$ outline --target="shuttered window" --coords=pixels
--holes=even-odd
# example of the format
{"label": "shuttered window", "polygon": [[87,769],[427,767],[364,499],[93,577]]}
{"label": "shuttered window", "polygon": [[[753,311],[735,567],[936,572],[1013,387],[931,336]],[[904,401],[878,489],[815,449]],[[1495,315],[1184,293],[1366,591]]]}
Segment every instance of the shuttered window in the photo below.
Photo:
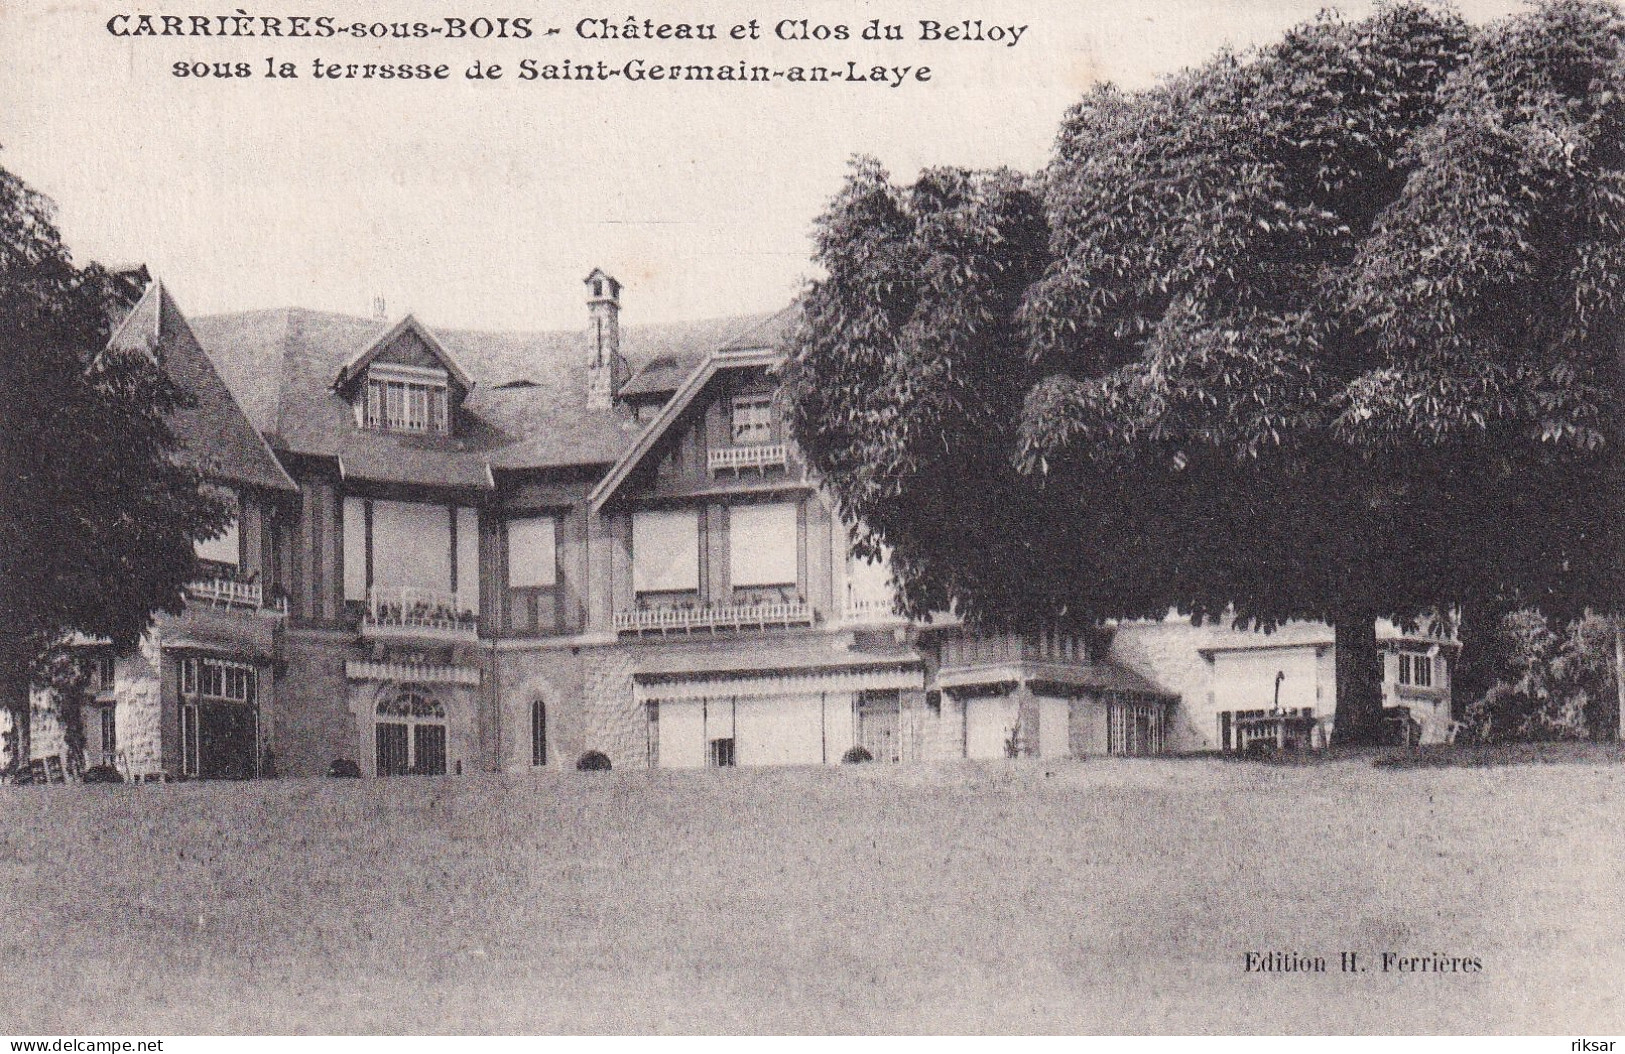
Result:
{"label": "shuttered window", "polygon": [[698,514],[692,510],[666,512],[642,512],[635,514],[633,522],[633,575],[635,592],[695,591],[699,583]]}
{"label": "shuttered window", "polygon": [[795,585],[798,577],[797,536],[797,506],[792,503],[769,503],[735,506],[729,510],[730,577],[733,586]]}
{"label": "shuttered window", "polygon": [[551,587],[557,584],[556,525],[552,516],[508,520],[508,585],[513,588]]}
{"label": "shuttered window", "polygon": [[407,587],[446,592],[451,590],[450,547],[450,522],[446,506],[378,500],[373,502],[373,585],[385,589]]}

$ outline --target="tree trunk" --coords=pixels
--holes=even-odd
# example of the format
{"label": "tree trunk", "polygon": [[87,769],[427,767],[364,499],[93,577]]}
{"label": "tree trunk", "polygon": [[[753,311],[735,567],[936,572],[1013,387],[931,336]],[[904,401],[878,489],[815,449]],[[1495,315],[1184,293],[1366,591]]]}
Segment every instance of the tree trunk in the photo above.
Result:
{"label": "tree trunk", "polygon": [[1625,536],[1625,317],[1614,322],[1615,365],[1614,380],[1614,446],[1611,460],[1614,527],[1616,542],[1616,565],[1613,569],[1613,624],[1615,632],[1615,662],[1616,694],[1619,701],[1619,711],[1615,731],[1617,738],[1625,742],[1625,569],[1617,565],[1620,558],[1618,541]]}
{"label": "tree trunk", "polygon": [[1338,747],[1377,745],[1382,742],[1382,717],[1381,666],[1375,631],[1376,617],[1375,612],[1354,610],[1339,614],[1334,624],[1335,664],[1335,717],[1332,745]]}
{"label": "tree trunk", "polygon": [[1483,698],[1498,678],[1496,638],[1505,612],[1504,605],[1494,605],[1482,600],[1462,607],[1456,629],[1460,652],[1450,671],[1451,699],[1451,718],[1458,721],[1463,719],[1469,706]]}
{"label": "tree trunk", "polygon": [[1614,731],[1616,739],[1625,741],[1625,615],[1618,615],[1613,620],[1615,636],[1615,663],[1616,695],[1618,702],[1618,714]]}
{"label": "tree trunk", "polygon": [[5,765],[14,765],[19,768],[27,766],[31,753],[31,699],[27,677],[19,679],[0,673],[0,709],[10,714],[12,725],[9,746],[12,752],[4,760]]}

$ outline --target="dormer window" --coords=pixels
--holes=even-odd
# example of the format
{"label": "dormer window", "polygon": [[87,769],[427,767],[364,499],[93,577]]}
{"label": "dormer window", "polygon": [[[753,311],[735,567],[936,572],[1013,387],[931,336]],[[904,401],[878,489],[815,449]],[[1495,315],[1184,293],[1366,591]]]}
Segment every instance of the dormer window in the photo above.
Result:
{"label": "dormer window", "polygon": [[378,365],[369,370],[365,387],[364,425],[369,429],[396,432],[444,434],[449,433],[448,384],[445,372],[425,369],[406,370],[399,367]]}

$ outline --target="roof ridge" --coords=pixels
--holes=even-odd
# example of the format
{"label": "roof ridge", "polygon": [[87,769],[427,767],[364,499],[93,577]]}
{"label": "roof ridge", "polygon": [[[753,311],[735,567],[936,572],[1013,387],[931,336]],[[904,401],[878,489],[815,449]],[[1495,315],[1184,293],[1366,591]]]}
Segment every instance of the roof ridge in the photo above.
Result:
{"label": "roof ridge", "polygon": [[[694,318],[629,322],[622,326],[623,331],[654,330],[678,327],[693,327],[737,322],[740,328],[727,330],[730,341],[757,329],[793,308],[792,304],[778,309],[725,313]],[[275,307],[215,312],[195,316],[200,321],[282,315],[290,319],[294,314],[331,320],[339,319],[361,323],[378,323],[376,318],[344,312],[323,310],[296,305],[284,305]],[[430,324],[409,311],[420,325],[438,334],[515,337],[565,335],[574,335],[587,327],[503,328]]]}

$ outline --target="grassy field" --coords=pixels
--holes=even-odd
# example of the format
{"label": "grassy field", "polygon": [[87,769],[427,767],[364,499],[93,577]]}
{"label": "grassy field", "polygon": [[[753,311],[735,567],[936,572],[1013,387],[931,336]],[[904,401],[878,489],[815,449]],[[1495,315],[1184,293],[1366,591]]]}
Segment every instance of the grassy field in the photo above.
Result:
{"label": "grassy field", "polygon": [[[0,788],[1,1033],[428,1032],[1529,1032],[1597,1035],[1625,1031],[1625,768],[1610,756],[1564,764],[1381,769],[1360,758],[1302,767],[1177,759],[674,773],[561,774],[340,782]],[[1478,958],[1481,973],[1382,973],[1376,958],[1383,952]],[[1325,956],[1328,974],[1246,974],[1247,951]],[[1369,973],[1338,973],[1342,950],[1357,950]]]}

